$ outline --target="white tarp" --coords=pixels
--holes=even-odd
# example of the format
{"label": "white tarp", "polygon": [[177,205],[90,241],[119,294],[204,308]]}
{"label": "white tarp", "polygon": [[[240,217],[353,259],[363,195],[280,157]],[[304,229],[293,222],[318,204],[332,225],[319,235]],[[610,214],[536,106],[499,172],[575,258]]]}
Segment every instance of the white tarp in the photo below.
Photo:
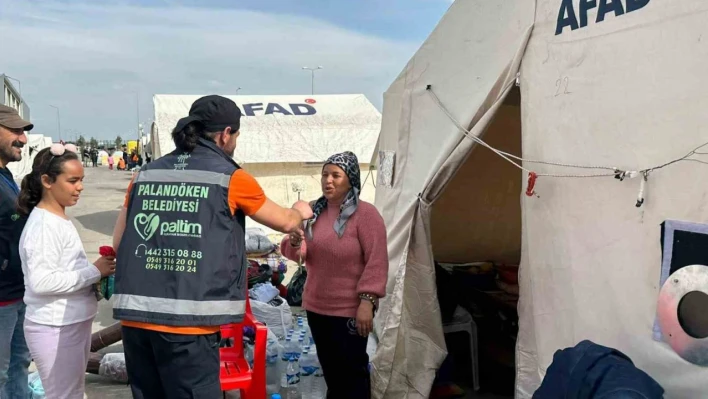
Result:
{"label": "white tarp", "polygon": [[[453,117],[475,136],[482,136],[520,74],[522,157],[556,163],[640,170],[674,161],[708,140],[708,99],[705,95],[708,50],[704,36],[708,2],[696,0],[623,0],[592,2],[561,0],[457,0],[386,93],[379,150],[396,152],[392,187],[377,185],[376,202],[388,226],[390,262],[388,294],[375,321],[380,346],[373,360],[373,395],[378,398],[426,398],[436,370],[446,353],[437,303],[430,231],[430,210],[471,152],[488,150],[474,146],[439,107],[425,87],[429,84]],[[555,351],[587,339],[622,350],[664,387],[669,398],[704,398],[708,370],[685,362],[665,344],[652,339],[661,261],[660,224],[667,218],[705,223],[708,213],[706,182],[708,166],[695,162],[679,162],[651,173],[647,181],[645,205],[635,208],[640,179],[621,181],[611,178],[539,178],[535,188],[541,197],[528,197],[517,191],[522,210],[519,328],[516,356],[516,398],[530,398],[542,379]],[[523,163],[540,174],[586,174],[598,171],[538,164]],[[526,188],[526,173],[516,175]],[[480,169],[480,175],[495,171]],[[475,187],[484,196],[485,187]]]}
{"label": "white tarp", "polygon": [[16,181],[21,181],[23,177],[31,172],[32,168],[32,164],[37,153],[42,149],[51,146],[51,137],[46,137],[40,134],[27,134],[27,145],[24,146],[22,150],[22,160],[18,162],[13,162],[8,164],[8,168],[13,174]]}
{"label": "white tarp", "polygon": [[[260,163],[321,162],[333,154],[347,150],[352,151],[359,157],[361,162],[368,162],[374,149],[380,129],[381,115],[364,95],[290,95],[286,96],[225,96],[236,102],[242,112],[240,135],[234,159],[239,163]],[[154,104],[155,122],[153,129],[153,147],[157,158],[175,149],[171,133],[180,118],[187,116],[192,103],[202,96],[194,95],[155,95],[153,99]]]}

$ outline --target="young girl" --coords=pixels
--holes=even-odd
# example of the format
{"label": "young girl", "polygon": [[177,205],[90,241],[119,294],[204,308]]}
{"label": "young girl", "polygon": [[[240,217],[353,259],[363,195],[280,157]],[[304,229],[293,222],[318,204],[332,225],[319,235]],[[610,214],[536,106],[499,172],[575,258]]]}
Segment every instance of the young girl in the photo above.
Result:
{"label": "young girl", "polygon": [[113,170],[114,160],[113,155],[109,155],[108,158],[108,160],[109,170]]}
{"label": "young girl", "polygon": [[84,378],[89,354],[92,321],[97,312],[97,302],[91,286],[102,277],[112,275],[115,270],[115,258],[101,257],[92,265],[87,259],[78,232],[65,213],[65,208],[76,204],[83,189],[83,167],[73,145],[55,144],[38,152],[33,163],[32,172],[23,179],[18,204],[18,212],[29,216],[20,240],[20,253],[25,284],[24,300],[27,306],[24,328],[26,341],[39,373],[47,399],[82,399],[84,394]]}

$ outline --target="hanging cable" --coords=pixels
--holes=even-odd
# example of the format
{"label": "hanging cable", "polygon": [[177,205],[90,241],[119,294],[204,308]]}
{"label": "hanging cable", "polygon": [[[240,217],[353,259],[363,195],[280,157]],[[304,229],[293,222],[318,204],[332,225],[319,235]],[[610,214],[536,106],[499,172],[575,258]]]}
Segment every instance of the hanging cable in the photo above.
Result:
{"label": "hanging cable", "polygon": [[[641,207],[644,201],[644,193],[649,173],[682,161],[688,161],[708,164],[708,162],[690,158],[694,155],[708,155],[708,152],[699,152],[701,148],[708,146],[708,142],[703,143],[682,157],[673,160],[653,167],[639,170],[621,170],[615,167],[571,164],[565,163],[526,159],[495,148],[473,134],[458,122],[433,90],[432,85],[427,85],[426,90],[437,105],[461,132],[464,136],[485,147],[518,168],[528,173],[528,179],[526,195],[531,196],[537,195],[534,188],[538,177],[573,178],[584,178],[613,177],[621,181],[627,178],[632,179],[641,175],[640,190],[636,206]],[[514,161],[514,160],[529,164],[541,164],[550,166],[594,170],[606,170],[608,173],[568,174],[538,173],[533,171]],[[511,82],[505,88],[504,92],[516,82]]]}

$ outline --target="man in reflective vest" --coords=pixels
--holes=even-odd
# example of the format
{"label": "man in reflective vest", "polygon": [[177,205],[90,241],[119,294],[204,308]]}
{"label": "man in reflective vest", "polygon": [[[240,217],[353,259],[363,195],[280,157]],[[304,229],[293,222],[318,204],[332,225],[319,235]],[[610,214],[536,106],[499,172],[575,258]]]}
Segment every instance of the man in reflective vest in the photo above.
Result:
{"label": "man in reflective vest", "polygon": [[115,284],[114,318],[122,321],[122,336],[131,388],[135,398],[220,398],[219,367],[219,326],[243,321],[247,292],[245,241],[245,216],[280,232],[301,234],[302,221],[312,217],[312,210],[307,202],[298,202],[289,210],[269,201],[255,179],[242,170],[232,159],[239,133],[241,112],[233,101],[218,95],[199,98],[192,106],[188,116],[179,121],[172,134],[177,150],[144,166],[131,183],[114,232],[114,246],[118,251]]}

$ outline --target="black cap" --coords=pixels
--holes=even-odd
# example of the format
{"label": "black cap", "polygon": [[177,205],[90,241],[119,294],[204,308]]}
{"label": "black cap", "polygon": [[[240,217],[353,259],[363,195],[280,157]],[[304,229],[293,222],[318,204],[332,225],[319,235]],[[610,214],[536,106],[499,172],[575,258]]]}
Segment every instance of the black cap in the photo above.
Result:
{"label": "black cap", "polygon": [[177,124],[177,129],[181,130],[188,124],[195,121],[199,121],[204,125],[207,132],[213,132],[222,131],[229,126],[234,133],[239,130],[240,126],[241,111],[233,101],[227,98],[216,95],[210,95],[198,99],[192,105],[189,112],[189,116],[181,119]]}

